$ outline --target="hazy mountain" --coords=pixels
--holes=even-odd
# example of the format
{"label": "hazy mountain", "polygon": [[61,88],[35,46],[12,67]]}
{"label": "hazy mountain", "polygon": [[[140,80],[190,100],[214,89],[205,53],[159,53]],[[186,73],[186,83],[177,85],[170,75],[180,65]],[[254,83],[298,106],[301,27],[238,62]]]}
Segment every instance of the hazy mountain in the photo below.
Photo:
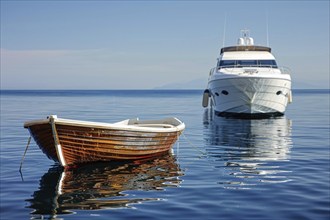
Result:
{"label": "hazy mountain", "polygon": [[162,86],[155,87],[154,89],[205,89],[207,85],[207,78],[196,78],[198,79],[189,80],[191,81],[179,82],[171,83],[162,85]]}
{"label": "hazy mountain", "polygon": [[[165,84],[161,86],[155,87],[152,89],[203,89],[203,90],[207,88],[207,77],[205,78],[197,78],[189,81],[181,82],[177,82]],[[314,83],[302,81],[300,80],[292,80],[292,89],[329,89],[329,83],[327,86],[326,83],[322,83],[322,85],[318,85]]]}

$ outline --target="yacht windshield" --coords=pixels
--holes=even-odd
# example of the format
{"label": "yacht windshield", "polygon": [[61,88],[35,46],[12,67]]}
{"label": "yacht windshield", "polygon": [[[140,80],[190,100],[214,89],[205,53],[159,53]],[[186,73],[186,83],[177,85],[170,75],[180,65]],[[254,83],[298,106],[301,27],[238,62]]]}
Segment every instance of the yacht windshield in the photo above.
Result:
{"label": "yacht windshield", "polygon": [[222,60],[218,63],[218,67],[230,68],[245,67],[266,67],[277,68],[277,65],[275,60]]}

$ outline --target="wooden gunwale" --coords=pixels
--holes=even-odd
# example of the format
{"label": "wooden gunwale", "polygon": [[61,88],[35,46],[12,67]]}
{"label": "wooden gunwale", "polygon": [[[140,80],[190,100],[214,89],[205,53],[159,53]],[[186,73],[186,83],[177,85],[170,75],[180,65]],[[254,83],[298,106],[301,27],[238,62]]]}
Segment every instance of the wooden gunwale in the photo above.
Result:
{"label": "wooden gunwale", "polygon": [[59,120],[55,120],[56,126],[76,127],[79,128],[88,129],[92,129],[96,130],[99,129],[110,130],[127,133],[129,132],[138,133],[140,132],[145,133],[163,133],[174,132],[179,130],[176,126],[166,127],[158,127],[138,126],[141,124],[120,125],[116,124],[98,123],[91,123],[80,121],[69,120],[61,119],[57,119]]}
{"label": "wooden gunwale", "polygon": [[68,130],[67,131],[60,129],[58,129],[58,133],[62,135],[66,135],[67,137],[86,138],[90,139],[111,140],[123,141],[121,140],[129,141],[138,141],[144,139],[148,139],[161,140],[168,137],[175,136],[176,136],[178,132],[174,132],[168,133],[165,135],[157,133],[152,133],[154,134],[146,136],[148,135],[143,136],[143,134],[134,136],[122,134],[122,135],[114,133],[110,134],[101,134],[89,132],[78,132],[71,130],[72,131]]}
{"label": "wooden gunwale", "polygon": [[135,137],[130,136],[114,134],[108,135],[97,135],[86,132],[80,132],[78,133],[74,131],[63,132],[65,131],[58,129],[58,135],[64,138],[70,139],[70,138],[74,139],[78,139],[103,142],[110,141],[111,141],[115,143],[118,142],[122,143],[123,142],[157,142],[177,137],[180,134],[177,132],[173,132],[166,135],[160,135],[156,133],[151,136],[133,136]]}
{"label": "wooden gunwale", "polygon": [[175,133],[179,131],[177,130],[173,130],[168,132],[148,131],[143,131],[123,130],[118,130],[111,128],[106,129],[90,128],[75,126],[66,126],[59,124],[57,127],[58,132],[71,134],[69,133],[81,133],[85,134],[86,133],[100,137],[109,137],[107,136],[113,137],[117,136],[134,137],[152,137],[156,134],[160,137],[167,136],[171,133]]}

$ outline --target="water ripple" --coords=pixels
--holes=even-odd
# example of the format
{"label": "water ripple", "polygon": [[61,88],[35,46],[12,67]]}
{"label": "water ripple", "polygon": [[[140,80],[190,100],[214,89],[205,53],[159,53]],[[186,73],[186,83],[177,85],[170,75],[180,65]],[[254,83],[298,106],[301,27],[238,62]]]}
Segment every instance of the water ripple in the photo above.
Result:
{"label": "water ripple", "polygon": [[290,152],[292,147],[291,130],[292,122],[284,117],[279,118],[256,120],[250,119],[230,119],[218,117],[207,109],[204,114],[204,134],[205,148],[212,165],[216,168],[226,170],[220,178],[224,180],[217,182],[227,188],[233,188],[238,187],[241,189],[248,189],[254,186],[267,183],[268,184],[283,183],[291,181],[290,175],[291,171],[284,168],[283,163],[290,162]]}
{"label": "water ripple", "polygon": [[153,160],[140,162],[124,163],[115,162],[111,163],[98,163],[83,165],[77,169],[69,170],[56,166],[52,167],[41,177],[39,189],[33,193],[32,198],[26,200],[31,204],[27,207],[35,210],[31,212],[33,217],[42,215],[51,216],[58,214],[70,214],[74,212],[70,210],[88,210],[118,208],[132,208],[131,204],[139,203],[149,201],[158,201],[162,198],[140,197],[138,191],[164,190],[164,188],[173,187],[178,187],[182,181],[178,177],[182,174],[174,156],[169,154]]}

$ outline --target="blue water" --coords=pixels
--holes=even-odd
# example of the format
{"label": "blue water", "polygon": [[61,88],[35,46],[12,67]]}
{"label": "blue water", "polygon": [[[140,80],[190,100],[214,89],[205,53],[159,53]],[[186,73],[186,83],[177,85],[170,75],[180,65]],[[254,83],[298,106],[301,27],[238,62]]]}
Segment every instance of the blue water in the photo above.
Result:
{"label": "blue water", "polygon": [[[330,164],[329,127],[329,90],[294,90],[293,95],[293,103],[288,106],[285,116],[279,118],[256,120],[226,119],[214,116],[209,109],[203,109],[201,105],[202,91],[197,90],[161,91],[147,90],[141,91],[127,90],[125,91],[1,91],[1,211],[0,219],[170,219],[328,219],[330,215]],[[126,163],[104,163],[92,164],[65,171],[44,155],[33,140],[25,157],[21,175],[18,170],[30,134],[23,127],[23,123],[28,120],[44,118],[51,114],[56,114],[60,117],[64,118],[105,122],[114,122],[129,118],[151,119],[174,116],[185,122],[187,128],[173,148],[173,153],[150,161]]]}

